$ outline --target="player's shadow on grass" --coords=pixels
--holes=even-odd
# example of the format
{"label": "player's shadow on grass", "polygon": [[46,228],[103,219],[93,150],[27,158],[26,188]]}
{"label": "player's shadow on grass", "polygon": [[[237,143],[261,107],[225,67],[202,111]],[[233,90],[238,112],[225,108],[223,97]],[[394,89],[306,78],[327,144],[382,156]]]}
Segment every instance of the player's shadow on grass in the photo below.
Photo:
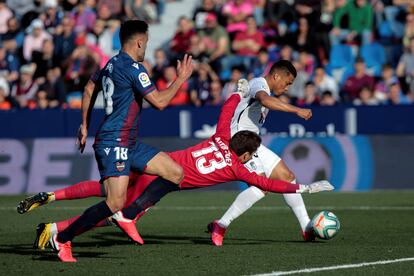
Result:
{"label": "player's shadow on grass", "polygon": [[[32,245],[24,244],[4,244],[0,246],[0,255],[6,254],[11,255],[23,255],[32,256],[32,260],[37,261],[50,261],[57,262],[57,254],[53,252],[50,248],[43,250],[37,250],[32,247]],[[75,252],[74,255],[75,257],[88,258],[112,258],[115,256],[110,256],[106,257],[107,253],[105,252],[89,251],[87,252]]]}

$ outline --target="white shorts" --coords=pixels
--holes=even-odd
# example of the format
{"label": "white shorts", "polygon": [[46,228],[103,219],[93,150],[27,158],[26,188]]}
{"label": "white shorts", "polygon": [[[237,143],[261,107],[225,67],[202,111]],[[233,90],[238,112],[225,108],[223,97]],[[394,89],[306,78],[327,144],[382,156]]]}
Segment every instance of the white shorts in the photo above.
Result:
{"label": "white shorts", "polygon": [[262,144],[261,144],[257,151],[253,156],[251,160],[246,163],[245,162],[245,167],[251,171],[253,171],[257,173],[258,174],[262,174],[264,173],[266,177],[270,177],[271,174],[273,170],[280,161],[281,159],[277,154],[272,151]]}

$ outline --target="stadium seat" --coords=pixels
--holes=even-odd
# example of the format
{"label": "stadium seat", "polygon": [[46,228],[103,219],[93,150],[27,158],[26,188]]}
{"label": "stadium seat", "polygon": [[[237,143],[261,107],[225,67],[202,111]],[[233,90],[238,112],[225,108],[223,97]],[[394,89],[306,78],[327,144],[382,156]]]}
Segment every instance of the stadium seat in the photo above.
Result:
{"label": "stadium seat", "polygon": [[385,50],[383,46],[378,43],[374,43],[366,45],[361,46],[360,53],[361,57],[363,58],[366,65],[367,71],[370,74],[376,77],[377,77],[381,76],[382,66],[386,63],[386,59]]}
{"label": "stadium seat", "polygon": [[353,66],[355,59],[355,54],[354,54],[351,46],[343,44],[337,44],[332,47],[330,53],[330,59],[328,64],[326,67],[326,72],[333,77],[334,77],[337,82],[341,85],[345,79],[345,75],[349,75],[349,72],[353,70]]}

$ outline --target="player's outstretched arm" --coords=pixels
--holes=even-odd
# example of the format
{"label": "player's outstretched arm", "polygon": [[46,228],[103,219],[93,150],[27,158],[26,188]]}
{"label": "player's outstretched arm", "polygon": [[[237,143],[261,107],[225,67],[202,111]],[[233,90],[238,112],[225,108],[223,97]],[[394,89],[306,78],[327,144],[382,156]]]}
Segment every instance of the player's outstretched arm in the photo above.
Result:
{"label": "player's outstretched arm", "polygon": [[294,113],[298,116],[306,120],[310,119],[312,116],[312,112],[310,109],[300,108],[290,104],[286,103],[275,97],[270,96],[265,92],[263,91],[259,91],[261,92],[256,93],[256,98],[262,105],[271,110],[278,111],[293,113]]}
{"label": "player's outstretched arm", "polygon": [[178,61],[177,68],[177,77],[175,81],[166,89],[161,91],[156,90],[144,96],[145,99],[154,107],[160,110],[162,110],[167,107],[169,103],[173,98],[176,94],[179,89],[184,82],[188,80],[192,73],[193,69],[192,61],[192,57],[186,54],[182,61]]}
{"label": "player's outstretched arm", "polygon": [[237,175],[238,179],[257,187],[264,191],[267,191],[277,193],[315,193],[325,191],[330,191],[334,189],[334,188],[328,181],[324,180],[312,183],[308,185],[298,184],[293,184],[289,182],[285,181],[272,179],[257,175],[256,173],[248,171],[242,164],[238,164],[238,170]]}

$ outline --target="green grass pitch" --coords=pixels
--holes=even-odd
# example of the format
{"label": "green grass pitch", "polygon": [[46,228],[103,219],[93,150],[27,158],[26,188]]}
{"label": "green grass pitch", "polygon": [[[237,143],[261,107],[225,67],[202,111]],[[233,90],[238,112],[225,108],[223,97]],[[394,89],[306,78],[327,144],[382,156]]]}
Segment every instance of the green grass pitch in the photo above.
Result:
{"label": "green grass pitch", "polygon": [[[284,203],[280,195],[269,195],[232,224],[225,238],[223,248],[216,248],[210,244],[209,234],[204,233],[207,223],[220,216],[237,195],[233,192],[181,192],[169,195],[137,223],[145,244],[141,246],[132,245],[117,227],[107,227],[95,230],[78,237],[73,244],[74,256],[78,258],[77,264],[65,264],[58,262],[57,256],[49,250],[37,251],[32,248],[36,225],[41,222],[56,221],[81,213],[83,209],[99,199],[57,202],[20,216],[15,210],[15,206],[24,196],[0,198],[0,275],[57,275],[61,273],[74,273],[84,275],[245,275],[361,263],[414,257],[414,191],[395,192],[342,193],[325,193],[303,197],[311,216],[322,210],[331,210],[337,215],[341,223],[341,232],[333,240],[308,243],[302,241],[298,224],[294,216]],[[313,273],[315,274],[356,275],[414,275],[414,261],[389,264]]]}

